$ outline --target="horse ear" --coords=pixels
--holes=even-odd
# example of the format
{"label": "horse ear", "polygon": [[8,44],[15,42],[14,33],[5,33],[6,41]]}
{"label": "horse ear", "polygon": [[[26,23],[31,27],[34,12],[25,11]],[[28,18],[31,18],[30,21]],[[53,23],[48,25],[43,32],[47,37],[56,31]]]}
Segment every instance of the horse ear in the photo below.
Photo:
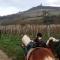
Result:
{"label": "horse ear", "polygon": [[30,38],[28,37],[30,36],[24,35],[22,38],[22,43],[26,46],[31,42]]}

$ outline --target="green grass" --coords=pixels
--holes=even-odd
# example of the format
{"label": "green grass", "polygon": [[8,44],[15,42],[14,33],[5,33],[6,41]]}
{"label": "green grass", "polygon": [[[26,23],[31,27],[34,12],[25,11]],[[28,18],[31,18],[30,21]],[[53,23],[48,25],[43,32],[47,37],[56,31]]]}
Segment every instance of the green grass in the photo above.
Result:
{"label": "green grass", "polygon": [[[9,57],[11,57],[13,60],[24,60],[24,51],[23,48],[21,47],[22,42],[21,42],[21,36],[18,35],[12,35],[12,34],[2,34],[0,35],[0,49],[2,49]],[[36,38],[34,37],[35,36],[34,34],[32,35],[32,34],[30,34],[32,39],[33,37]],[[44,37],[48,38],[46,36],[48,35],[45,34]],[[34,36],[33,35],[34,35]]]}
{"label": "green grass", "polygon": [[[24,51],[22,47],[21,46],[22,42],[21,41],[21,36],[17,35],[7,34],[1,34],[0,37],[0,49],[1,49],[10,57],[14,60],[24,60]],[[31,38],[35,38],[35,34],[30,34],[31,36]],[[47,39],[47,34],[44,35],[45,39]],[[33,37],[33,35],[34,35],[34,36]]]}
{"label": "green grass", "polygon": [[[0,35],[0,49],[3,50],[8,56],[11,57],[13,60],[24,60],[24,51],[23,48],[21,47],[22,42],[21,42],[21,35],[20,36],[16,34],[16,35],[13,35],[13,34],[2,34]],[[45,33],[43,35],[44,40],[47,40],[48,39],[48,36],[47,33]],[[59,34],[51,34],[51,36],[55,36],[56,37],[57,36],[60,37],[60,33]],[[35,34],[30,34],[31,35],[31,38],[35,38]],[[57,35],[55,36],[55,35]],[[34,35],[34,36],[33,36]]]}
{"label": "green grass", "polygon": [[10,35],[6,34],[2,34],[0,38],[0,49],[2,49],[5,53],[6,51],[6,53],[8,56],[13,58],[13,60],[24,60],[24,52],[22,48],[21,47],[21,37],[17,35],[11,35],[13,34]]}

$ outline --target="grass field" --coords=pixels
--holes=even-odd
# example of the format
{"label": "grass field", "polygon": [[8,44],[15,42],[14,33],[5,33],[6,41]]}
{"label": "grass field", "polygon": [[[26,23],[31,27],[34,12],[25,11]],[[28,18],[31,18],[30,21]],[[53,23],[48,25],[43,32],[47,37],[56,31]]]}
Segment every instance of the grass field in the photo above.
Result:
{"label": "grass field", "polygon": [[[24,60],[24,51],[22,47],[21,46],[22,43],[21,40],[22,37],[16,34],[17,35],[11,34],[1,34],[0,37],[0,49],[4,51],[11,59],[12,57],[12,60]],[[44,35],[45,39],[47,39],[47,35],[46,34]]]}
{"label": "grass field", "polygon": [[21,46],[21,37],[17,35],[13,35],[3,34],[0,36],[0,49],[2,49],[8,56],[14,60],[24,60],[24,52]]}
{"label": "grass field", "polygon": [[[12,58],[12,60],[24,60],[24,51],[23,48],[21,47],[22,42],[21,42],[21,39],[22,37],[16,34],[16,35],[13,35],[13,34],[2,34],[0,35],[0,49],[3,50],[11,58]],[[43,35],[44,40],[47,40],[48,38],[47,34],[45,34]],[[57,36],[59,35],[60,36],[60,34],[57,35]],[[56,35],[56,34],[55,35]]]}
{"label": "grass field", "polygon": [[[39,32],[41,32],[43,35],[43,39],[46,41],[48,38],[48,33],[47,26],[45,25],[22,25],[24,26],[18,25],[19,26],[15,25],[12,25],[8,26],[0,26],[0,49],[4,51],[11,59],[12,57],[12,60],[24,60],[24,51],[22,47],[21,46],[22,42],[21,41],[22,35],[27,34],[29,35],[31,39],[34,39],[36,37],[36,33]],[[50,36],[52,36],[56,38],[60,39],[60,25],[50,25]]]}

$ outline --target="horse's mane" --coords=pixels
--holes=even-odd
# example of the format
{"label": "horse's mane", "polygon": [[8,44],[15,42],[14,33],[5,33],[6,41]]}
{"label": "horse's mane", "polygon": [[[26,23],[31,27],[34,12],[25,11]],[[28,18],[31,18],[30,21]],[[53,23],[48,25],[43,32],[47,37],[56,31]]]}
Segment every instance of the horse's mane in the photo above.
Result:
{"label": "horse's mane", "polygon": [[46,57],[46,59],[51,58],[49,59],[54,60],[54,56],[50,49],[46,48],[41,48],[43,47],[39,48],[35,48],[31,53],[28,60],[44,60]]}

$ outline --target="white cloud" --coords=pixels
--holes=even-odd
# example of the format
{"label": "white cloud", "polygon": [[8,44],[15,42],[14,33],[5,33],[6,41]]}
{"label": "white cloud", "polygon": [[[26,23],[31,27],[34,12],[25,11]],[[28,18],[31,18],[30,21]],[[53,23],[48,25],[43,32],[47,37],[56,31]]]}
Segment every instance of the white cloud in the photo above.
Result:
{"label": "white cloud", "polygon": [[11,14],[12,14],[20,11],[16,8],[12,7],[7,7],[9,8],[0,8],[0,16]]}
{"label": "white cloud", "polygon": [[48,4],[46,5],[55,6],[60,6],[60,0],[47,0]]}
{"label": "white cloud", "polygon": [[29,9],[29,8],[37,6],[41,4],[42,2],[43,5],[56,6],[60,6],[60,0],[0,0],[0,15],[5,15],[14,13],[19,11],[23,11]]}
{"label": "white cloud", "polygon": [[[15,12],[17,12],[17,10],[20,11],[28,10],[30,8],[38,5],[42,2],[39,0],[0,0],[0,15],[4,15],[11,14]],[[12,8],[11,9],[11,7],[12,7]]]}

